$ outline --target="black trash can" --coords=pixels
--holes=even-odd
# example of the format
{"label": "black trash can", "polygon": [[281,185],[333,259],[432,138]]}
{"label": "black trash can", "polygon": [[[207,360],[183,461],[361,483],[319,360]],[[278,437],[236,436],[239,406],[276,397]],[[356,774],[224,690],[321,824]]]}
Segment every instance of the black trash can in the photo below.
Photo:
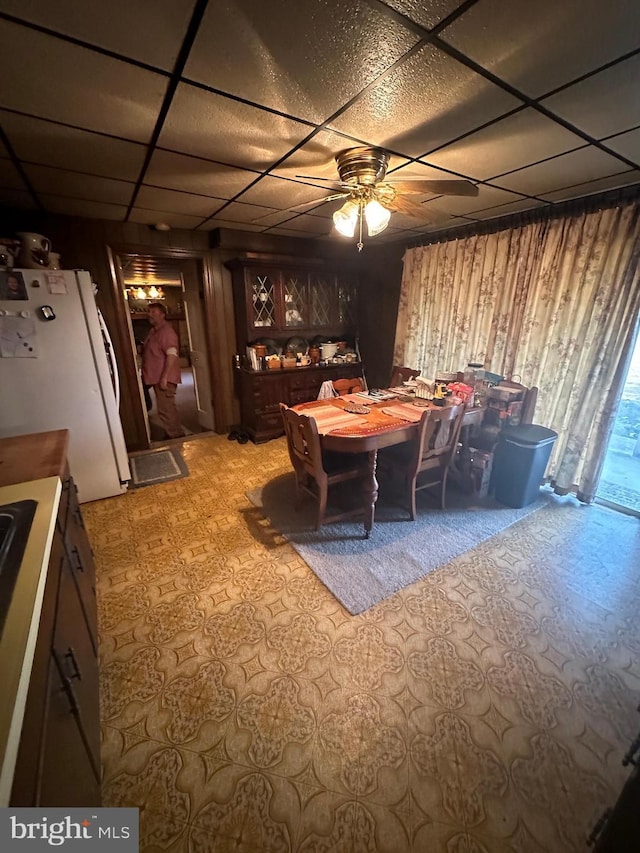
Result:
{"label": "black trash can", "polygon": [[514,508],[521,508],[533,502],[537,497],[557,434],[555,431],[539,425],[527,424],[503,430],[495,450],[492,486],[496,500],[501,503]]}

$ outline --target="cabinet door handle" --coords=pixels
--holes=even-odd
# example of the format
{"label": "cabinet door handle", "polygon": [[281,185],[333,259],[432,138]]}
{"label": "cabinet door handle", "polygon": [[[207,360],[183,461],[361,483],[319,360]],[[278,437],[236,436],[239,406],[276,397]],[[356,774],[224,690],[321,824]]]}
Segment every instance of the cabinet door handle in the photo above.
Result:
{"label": "cabinet door handle", "polygon": [[68,678],[64,677],[63,682],[62,692],[64,692],[69,702],[69,712],[78,715],[79,713],[79,707],[72,684]]}
{"label": "cabinet door handle", "polygon": [[78,666],[77,660],[75,656],[73,648],[70,646],[64,656],[70,665],[71,673],[69,677],[70,680],[75,679],[81,680],[82,676]]}
{"label": "cabinet door handle", "polygon": [[75,545],[72,550],[72,554],[74,555],[75,559],[75,569],[81,572],[84,572],[84,568],[80,554],[78,549]]}

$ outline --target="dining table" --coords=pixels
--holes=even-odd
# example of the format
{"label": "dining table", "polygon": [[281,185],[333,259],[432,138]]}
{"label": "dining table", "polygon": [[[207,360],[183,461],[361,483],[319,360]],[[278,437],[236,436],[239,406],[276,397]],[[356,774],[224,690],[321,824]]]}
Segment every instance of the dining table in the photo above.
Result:
{"label": "dining table", "polygon": [[[363,506],[365,539],[369,537],[374,525],[375,507],[378,496],[378,482],[376,476],[378,450],[416,439],[421,418],[425,408],[438,409],[437,405],[425,399],[415,398],[400,389],[382,389],[380,397],[366,393],[353,393],[326,399],[302,403],[293,407],[294,411],[314,418],[318,429],[322,450],[354,454],[367,454],[367,475],[364,480],[363,491]],[[472,406],[465,411],[462,427],[468,433],[473,426],[481,424],[485,409]]]}

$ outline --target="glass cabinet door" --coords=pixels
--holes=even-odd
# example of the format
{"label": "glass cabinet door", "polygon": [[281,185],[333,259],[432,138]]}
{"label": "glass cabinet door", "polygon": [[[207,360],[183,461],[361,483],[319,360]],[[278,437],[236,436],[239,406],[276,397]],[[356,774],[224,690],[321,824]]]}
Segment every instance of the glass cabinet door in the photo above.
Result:
{"label": "glass cabinet door", "polygon": [[310,288],[311,300],[311,326],[316,327],[327,327],[331,325],[333,321],[332,314],[332,307],[335,302],[335,290],[333,276],[314,273],[311,276]]}
{"label": "glass cabinet door", "polygon": [[352,327],[356,327],[356,289],[354,283],[342,280],[338,282],[337,291],[338,323],[343,326]]}
{"label": "glass cabinet door", "polygon": [[251,319],[253,327],[260,328],[272,328],[276,326],[276,296],[275,292],[276,282],[275,276],[269,273],[250,272],[252,315]]}
{"label": "glass cabinet door", "polygon": [[284,295],[284,323],[286,328],[304,327],[308,325],[308,280],[306,274],[292,273],[286,273],[284,277],[283,289]]}

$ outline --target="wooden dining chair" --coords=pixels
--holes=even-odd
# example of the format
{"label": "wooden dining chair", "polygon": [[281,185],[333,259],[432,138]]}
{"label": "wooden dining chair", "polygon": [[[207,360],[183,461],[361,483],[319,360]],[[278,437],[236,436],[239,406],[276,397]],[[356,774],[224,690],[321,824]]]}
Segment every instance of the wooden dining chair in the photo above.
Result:
{"label": "wooden dining chair", "polygon": [[344,379],[338,379],[333,381],[334,390],[340,395],[362,391],[364,387],[362,379],[358,378]]}
{"label": "wooden dining chair", "polygon": [[465,410],[464,404],[456,406],[449,406],[436,409],[426,409],[421,418],[416,439],[403,445],[394,446],[381,451],[378,456],[378,463],[382,470],[388,470],[393,474],[400,473],[403,477],[411,520],[416,520],[416,491],[438,487],[439,506],[445,510],[447,480],[449,467],[457,448],[459,436]]}
{"label": "wooden dining chair", "polygon": [[289,455],[295,473],[296,485],[296,508],[298,510],[303,493],[310,495],[318,504],[316,531],[324,524],[364,516],[363,502],[358,495],[357,506],[327,516],[327,504],[329,488],[334,485],[351,481],[361,480],[369,475],[367,454],[327,453],[322,451],[316,423],[313,418],[297,413],[280,402]]}
{"label": "wooden dining chair", "polygon": [[389,383],[389,387],[396,387],[402,385],[404,382],[414,378],[420,374],[420,370],[416,370],[403,366],[394,366],[392,370],[391,378]]}

